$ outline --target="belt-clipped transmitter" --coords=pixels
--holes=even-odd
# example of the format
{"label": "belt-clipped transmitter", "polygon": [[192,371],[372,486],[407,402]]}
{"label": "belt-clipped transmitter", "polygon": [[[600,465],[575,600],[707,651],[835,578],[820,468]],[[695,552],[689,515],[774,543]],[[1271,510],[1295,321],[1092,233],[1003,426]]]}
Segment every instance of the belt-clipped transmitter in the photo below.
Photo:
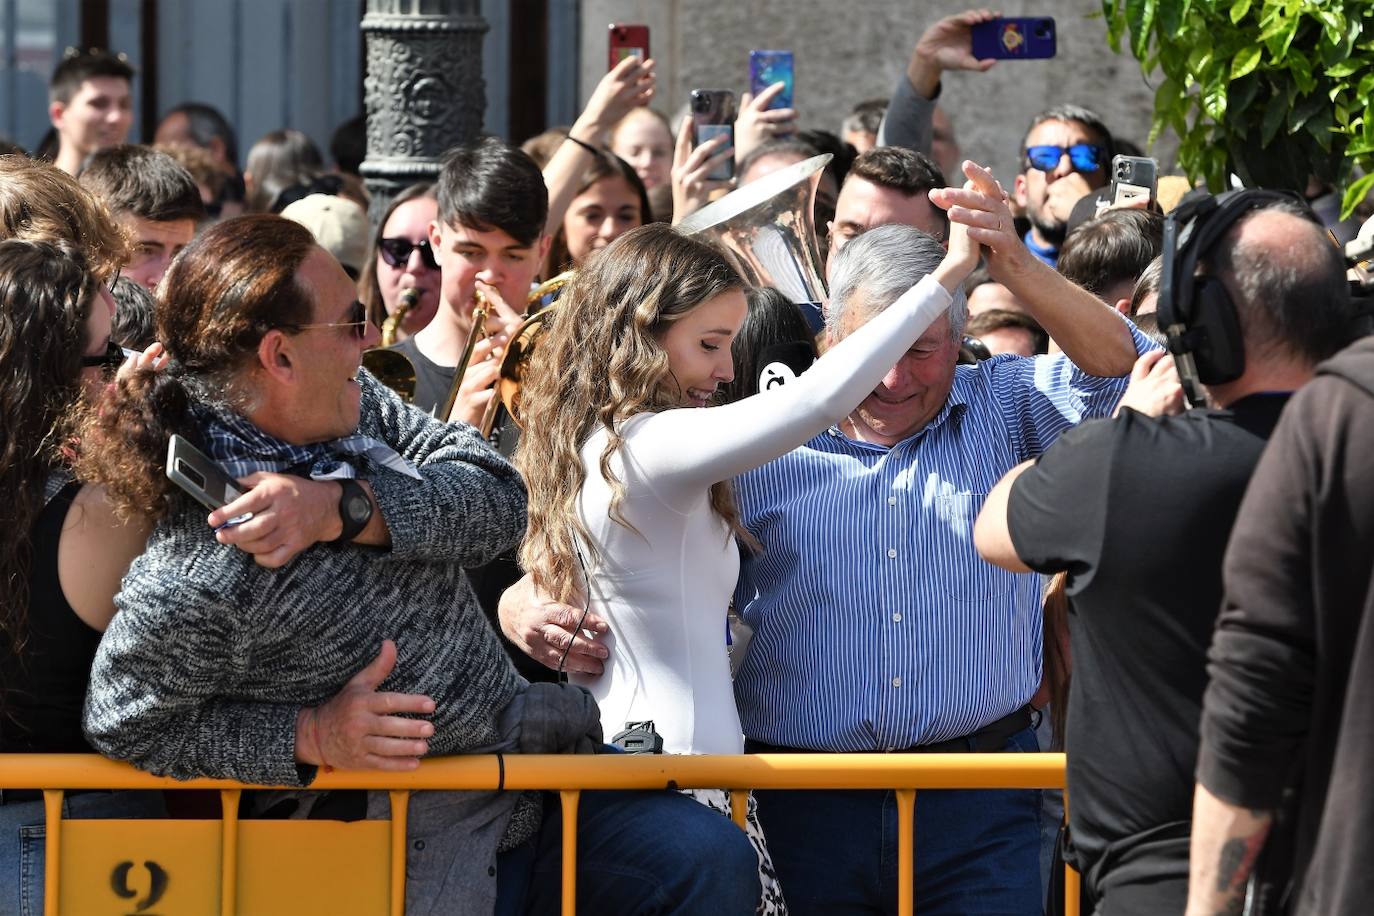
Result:
{"label": "belt-clipped transmitter", "polygon": [[611,743],[627,754],[662,754],[664,746],[662,736],[657,733],[652,720],[638,722],[626,722],[626,728],[611,739]]}

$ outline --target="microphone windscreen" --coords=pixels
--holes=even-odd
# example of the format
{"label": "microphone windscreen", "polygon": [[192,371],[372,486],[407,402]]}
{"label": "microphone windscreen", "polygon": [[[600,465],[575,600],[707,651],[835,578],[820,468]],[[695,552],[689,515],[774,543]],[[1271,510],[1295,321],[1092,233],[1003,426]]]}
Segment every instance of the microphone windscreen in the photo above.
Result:
{"label": "microphone windscreen", "polygon": [[791,381],[808,369],[814,361],[813,351],[809,342],[791,341],[783,343],[771,344],[761,351],[758,362],[761,367],[758,382],[758,391],[763,392]]}

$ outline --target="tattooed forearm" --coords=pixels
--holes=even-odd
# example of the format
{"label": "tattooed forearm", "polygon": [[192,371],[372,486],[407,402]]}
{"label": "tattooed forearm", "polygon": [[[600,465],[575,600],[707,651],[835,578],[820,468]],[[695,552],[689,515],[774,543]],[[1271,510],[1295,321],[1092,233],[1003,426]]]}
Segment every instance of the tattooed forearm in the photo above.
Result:
{"label": "tattooed forearm", "polygon": [[1272,823],[1272,813],[1263,811],[1249,810],[1223,802],[1199,785],[1195,799],[1191,856],[1188,916],[1240,916],[1244,910],[1248,882]]}
{"label": "tattooed forearm", "polygon": [[[1219,896],[1217,916],[1240,916],[1244,908],[1248,881],[1268,830],[1267,820],[1261,829],[1250,836],[1228,838],[1219,853],[1216,880],[1216,892]],[[1263,813],[1252,812],[1252,817]]]}

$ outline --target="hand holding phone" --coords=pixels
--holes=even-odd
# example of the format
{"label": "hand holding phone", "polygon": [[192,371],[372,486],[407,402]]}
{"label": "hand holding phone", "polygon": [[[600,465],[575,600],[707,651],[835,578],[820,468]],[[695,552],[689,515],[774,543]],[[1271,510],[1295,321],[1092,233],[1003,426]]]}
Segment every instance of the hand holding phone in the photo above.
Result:
{"label": "hand holding phone", "polygon": [[[169,479],[211,511],[218,509],[243,495],[237,484],[220,467],[184,438],[174,434],[169,441],[166,474]],[[252,513],[246,513],[228,520],[221,527],[231,527],[247,521],[253,517]]]}
{"label": "hand holding phone", "polygon": [[[718,136],[726,136],[725,147],[733,146],[733,127],[736,115],[735,95],[732,90],[694,89],[690,95],[689,107],[693,126],[693,147],[699,146]],[[707,174],[707,178],[713,180],[728,180],[734,177],[734,160],[731,156]]]}
{"label": "hand holding phone", "polygon": [[1050,17],[998,17],[985,22],[974,24],[970,29],[972,55],[977,59],[1018,60],[1044,59],[1054,57],[1056,52],[1056,35],[1054,19]]}
{"label": "hand holding phone", "polygon": [[1157,185],[1157,162],[1152,158],[1118,155],[1113,158],[1111,165],[1111,183],[1108,198],[1110,207],[1133,205],[1142,199],[1146,200],[1146,206],[1155,200]]}
{"label": "hand holding phone", "polygon": [[772,98],[766,108],[770,109],[789,109],[793,107],[794,91],[794,64],[792,51],[782,50],[751,50],[749,58],[750,72],[750,92],[756,98],[770,87],[779,82],[783,83],[783,89]]}
{"label": "hand holding phone", "polygon": [[633,56],[645,61],[650,58],[649,35],[649,26],[640,24],[622,24],[614,23],[609,26],[608,45],[608,70],[612,69],[626,57]]}

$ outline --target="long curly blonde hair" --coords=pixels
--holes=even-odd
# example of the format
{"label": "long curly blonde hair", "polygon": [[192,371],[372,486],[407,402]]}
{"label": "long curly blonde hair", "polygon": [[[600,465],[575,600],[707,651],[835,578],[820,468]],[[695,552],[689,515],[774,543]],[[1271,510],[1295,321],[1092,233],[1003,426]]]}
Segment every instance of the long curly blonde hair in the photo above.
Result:
{"label": "long curly blonde hair", "polygon": [[[659,340],[669,327],[701,304],[729,291],[745,289],[743,280],[721,254],[707,244],[680,234],[664,224],[651,224],[628,232],[590,260],[564,291],[531,362],[522,391],[521,412],[524,429],[515,459],[529,490],[528,526],[520,557],[539,589],[560,601],[569,601],[578,589],[574,535],[590,548],[590,539],[576,512],[576,501],[586,477],[580,450],[599,425],[608,432],[608,442],[600,457],[599,472],[612,488],[611,518],[632,528],[619,510],[626,490],[611,468],[611,459],[624,443],[618,427],[634,415],[681,406],[680,395],[670,380],[669,359]],[[746,544],[754,541],[740,526],[728,482],[711,486],[710,505]]]}

